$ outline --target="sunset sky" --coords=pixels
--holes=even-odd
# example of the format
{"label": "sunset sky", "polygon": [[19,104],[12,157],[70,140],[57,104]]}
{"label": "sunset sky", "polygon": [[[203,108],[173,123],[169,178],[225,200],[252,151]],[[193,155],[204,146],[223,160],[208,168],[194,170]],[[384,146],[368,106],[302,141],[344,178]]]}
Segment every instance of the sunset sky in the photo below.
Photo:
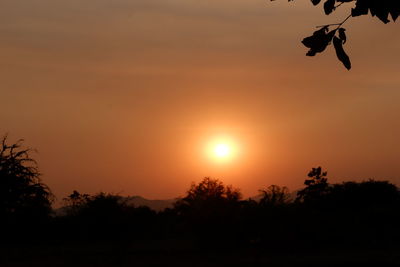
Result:
{"label": "sunset sky", "polygon": [[[272,184],[285,185],[294,190],[300,188],[309,169],[320,165],[327,170],[331,183],[345,180],[386,179],[400,185],[400,48],[399,23],[384,24],[377,19],[367,16],[349,20],[345,25],[349,39],[345,46],[354,67],[348,72],[338,60],[332,48],[315,58],[305,57],[307,49],[299,42],[314,31],[317,25],[340,22],[348,13],[348,6],[330,16],[325,16],[321,6],[316,8],[307,0],[288,1],[246,0],[100,0],[91,1],[71,0],[2,0],[0,6],[0,135],[8,133],[10,142],[23,138],[26,145],[37,149],[39,153],[31,155],[38,161],[44,180],[60,200],[75,189],[89,194],[102,191],[160,199],[182,196],[192,182],[209,176],[240,188],[245,197],[256,195],[258,189]],[[225,159],[216,158],[212,153],[215,144],[228,143],[232,153]]]}

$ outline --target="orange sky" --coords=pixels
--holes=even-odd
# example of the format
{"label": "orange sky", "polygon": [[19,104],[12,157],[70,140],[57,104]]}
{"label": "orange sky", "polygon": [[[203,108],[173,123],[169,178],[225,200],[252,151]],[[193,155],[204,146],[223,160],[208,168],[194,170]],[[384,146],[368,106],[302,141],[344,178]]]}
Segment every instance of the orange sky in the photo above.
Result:
{"label": "orange sky", "polygon": [[[255,195],[258,189],[271,184],[286,185],[291,189],[300,188],[309,168],[321,165],[328,170],[331,180],[382,178],[400,184],[400,84],[399,23],[385,25],[373,17],[351,19],[346,26],[349,40],[345,47],[352,59],[353,69],[349,72],[338,62],[332,49],[315,58],[305,57],[306,49],[300,43],[302,38],[311,34],[315,25],[338,22],[347,15],[344,10],[326,18],[321,8],[313,8],[309,1],[298,2],[254,0],[98,0],[94,1],[62,0],[43,0],[27,1],[3,0],[0,9],[0,88],[2,103],[0,107],[0,133],[9,133],[11,141],[21,138],[40,152],[36,155],[44,179],[60,200],[74,189],[89,193],[102,191],[156,198],[172,198],[183,194],[192,181],[198,181],[207,175],[241,188],[245,196]],[[241,151],[231,161],[220,164],[204,156],[205,146],[219,136],[227,136],[236,142]]]}

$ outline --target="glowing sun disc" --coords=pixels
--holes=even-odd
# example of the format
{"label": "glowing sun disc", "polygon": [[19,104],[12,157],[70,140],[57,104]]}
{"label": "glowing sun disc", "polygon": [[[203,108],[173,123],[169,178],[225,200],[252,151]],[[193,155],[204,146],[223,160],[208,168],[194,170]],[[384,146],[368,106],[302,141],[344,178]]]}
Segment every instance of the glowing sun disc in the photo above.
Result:
{"label": "glowing sun disc", "polygon": [[230,151],[230,149],[228,145],[224,144],[217,144],[215,147],[214,152],[217,157],[225,157],[229,155]]}

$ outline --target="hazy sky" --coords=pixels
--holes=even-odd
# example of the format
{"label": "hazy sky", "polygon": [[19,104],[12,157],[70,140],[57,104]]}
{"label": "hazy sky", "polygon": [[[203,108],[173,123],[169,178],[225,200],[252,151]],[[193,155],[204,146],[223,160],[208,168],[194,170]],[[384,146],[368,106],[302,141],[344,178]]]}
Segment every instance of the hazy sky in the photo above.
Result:
{"label": "hazy sky", "polygon": [[[349,179],[388,179],[400,185],[400,48],[399,23],[386,25],[371,17],[352,18],[346,25],[349,40],[345,47],[352,59],[353,69],[349,72],[338,62],[332,49],[314,58],[305,57],[306,49],[300,42],[302,38],[311,34],[317,25],[340,22],[347,15],[346,9],[328,17],[305,0],[289,3],[285,0],[273,2],[261,0],[36,0],[2,0],[0,4],[0,134],[9,133],[11,142],[24,137],[25,144],[38,150],[33,156],[38,160],[45,181],[60,200],[74,189],[89,193],[102,191],[155,198],[172,198],[183,194],[192,181],[198,181],[207,175],[241,188],[245,196],[255,195],[258,189],[271,184],[286,185],[292,190],[301,187],[309,168],[321,165],[328,170],[331,182]],[[204,151],[219,138],[228,138],[238,149],[230,161],[220,163]]]}

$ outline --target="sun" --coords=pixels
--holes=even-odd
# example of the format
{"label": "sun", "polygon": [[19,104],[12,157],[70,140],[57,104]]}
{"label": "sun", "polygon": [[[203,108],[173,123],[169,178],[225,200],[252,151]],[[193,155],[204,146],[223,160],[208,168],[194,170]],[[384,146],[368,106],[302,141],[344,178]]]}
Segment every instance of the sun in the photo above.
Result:
{"label": "sun", "polygon": [[215,156],[220,157],[218,158],[223,158],[229,156],[231,150],[228,144],[220,143],[216,145],[214,149]]}
{"label": "sun", "polygon": [[217,164],[221,164],[232,163],[232,161],[236,160],[238,156],[239,152],[239,148],[237,140],[229,136],[223,135],[210,138],[205,144],[204,149],[204,154],[207,158],[207,160]]}

